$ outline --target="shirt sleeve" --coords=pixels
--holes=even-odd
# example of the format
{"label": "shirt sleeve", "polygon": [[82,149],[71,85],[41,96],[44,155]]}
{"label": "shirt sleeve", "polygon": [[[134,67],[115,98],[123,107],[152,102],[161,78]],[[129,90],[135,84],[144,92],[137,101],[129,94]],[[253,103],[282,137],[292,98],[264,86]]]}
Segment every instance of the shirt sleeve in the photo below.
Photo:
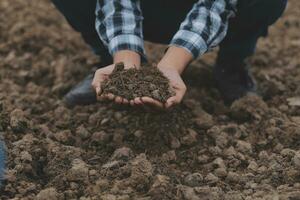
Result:
{"label": "shirt sleeve", "polygon": [[181,23],[180,28],[171,41],[169,46],[176,46],[184,48],[192,54],[194,58],[198,57],[206,52],[210,49],[218,45],[224,38],[227,32],[228,26],[228,21],[230,17],[234,16],[236,12],[236,8],[237,0],[200,0],[196,3],[195,3],[192,9],[188,14],[185,20]]}
{"label": "shirt sleeve", "polygon": [[96,13],[96,29],[101,40],[107,47],[111,55],[114,55],[117,51],[124,50],[131,50],[136,52],[140,54],[144,60],[146,59],[144,47],[143,35],[142,28],[142,24],[143,18],[140,6],[140,0],[97,0]]}

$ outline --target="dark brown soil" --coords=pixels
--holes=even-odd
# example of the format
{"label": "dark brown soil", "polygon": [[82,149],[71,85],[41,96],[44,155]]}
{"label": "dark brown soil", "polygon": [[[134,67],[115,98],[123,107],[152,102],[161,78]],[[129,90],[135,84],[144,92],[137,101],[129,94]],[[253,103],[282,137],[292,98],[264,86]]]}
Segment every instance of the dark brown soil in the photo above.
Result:
{"label": "dark brown soil", "polygon": [[115,67],[112,73],[107,80],[104,81],[101,86],[104,94],[112,93],[113,94],[124,98],[128,100],[132,100],[138,97],[150,97],[161,102],[165,103],[167,99],[174,95],[174,93],[171,89],[169,84],[169,80],[159,71],[157,67],[151,66],[143,66],[138,69],[136,68],[124,69],[124,63],[120,63],[115,65]]}
{"label": "dark brown soil", "polygon": [[[4,187],[0,189],[0,199],[51,200],[77,199],[84,200],[98,199],[109,200],[200,200],[204,199],[229,200],[243,199],[250,200],[276,199],[283,200],[299,199],[300,193],[300,71],[300,1],[290,0],[288,10],[280,21],[270,29],[268,38],[260,40],[255,56],[249,61],[258,84],[261,97],[248,96],[237,101],[229,108],[224,105],[212,82],[212,66],[217,52],[212,52],[191,64],[184,77],[188,87],[187,94],[182,105],[166,113],[145,113],[140,110],[125,108],[103,103],[70,109],[64,106],[61,99],[66,92],[88,74],[98,60],[80,38],[47,0],[0,0],[0,135],[4,138],[7,148],[7,173]],[[149,60],[154,63],[163,55],[164,47],[147,43],[147,51],[150,56]]]}

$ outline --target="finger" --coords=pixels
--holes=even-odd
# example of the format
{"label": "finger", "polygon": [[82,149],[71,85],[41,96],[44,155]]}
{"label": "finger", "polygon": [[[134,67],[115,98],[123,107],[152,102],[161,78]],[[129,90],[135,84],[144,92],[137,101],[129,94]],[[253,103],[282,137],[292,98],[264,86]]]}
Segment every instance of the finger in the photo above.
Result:
{"label": "finger", "polygon": [[122,103],[126,105],[129,104],[129,100],[128,100],[124,98],[123,97],[123,102]]}
{"label": "finger", "polygon": [[142,97],[141,99],[144,104],[149,104],[154,106],[158,108],[164,108],[164,107],[163,103],[162,103],[158,101],[153,99],[154,98],[146,97]]}
{"label": "finger", "polygon": [[94,88],[97,96],[100,96],[101,94],[101,87],[96,87]]}
{"label": "finger", "polygon": [[91,84],[93,88],[97,89],[95,88],[100,87],[101,80],[101,76],[99,72],[100,71],[96,71],[94,76],[93,79],[92,84]]}
{"label": "finger", "polygon": [[182,88],[180,88],[175,91],[175,93],[176,91],[175,96],[170,97],[167,101],[165,105],[167,109],[168,108],[169,108],[174,105],[179,104],[182,100],[186,91],[186,88],[184,87]]}
{"label": "finger", "polygon": [[174,97],[171,97],[167,100],[165,104],[165,108],[168,109],[178,103],[177,97],[176,96],[172,96]]}
{"label": "finger", "polygon": [[104,100],[108,99],[108,94],[104,94],[100,95],[100,97]]}
{"label": "finger", "polygon": [[110,93],[106,95],[108,97],[106,98],[112,101],[115,99],[115,95],[112,94],[112,93]]}
{"label": "finger", "polygon": [[116,96],[115,101],[115,103],[120,104],[123,102],[123,98],[119,96]]}
{"label": "finger", "polygon": [[134,99],[134,103],[137,105],[143,105],[143,100],[142,102],[141,97],[138,97]]}
{"label": "finger", "polygon": [[131,106],[132,106],[136,105],[134,104],[134,100],[130,100],[130,102],[129,102]]}
{"label": "finger", "polygon": [[100,95],[98,95],[96,96],[98,101],[103,101],[104,99],[103,95],[98,96]]}

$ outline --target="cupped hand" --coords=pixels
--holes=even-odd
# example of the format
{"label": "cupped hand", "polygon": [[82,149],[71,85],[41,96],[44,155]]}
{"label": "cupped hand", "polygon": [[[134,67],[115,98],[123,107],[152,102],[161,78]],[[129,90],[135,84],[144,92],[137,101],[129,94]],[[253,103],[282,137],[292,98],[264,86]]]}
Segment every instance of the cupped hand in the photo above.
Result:
{"label": "cupped hand", "polygon": [[164,103],[158,101],[154,99],[149,97],[145,97],[137,98],[134,101],[135,104],[142,105],[140,104],[153,106],[156,108],[163,109],[167,109],[181,102],[185,94],[187,89],[185,84],[182,79],[179,72],[177,70],[170,67],[158,66],[158,68],[164,75],[166,77],[169,79],[170,83],[171,90],[173,90],[175,94],[175,95],[171,97]]}
{"label": "cupped hand", "polygon": [[[108,79],[110,74],[113,72],[115,65],[114,64],[98,69],[95,73],[94,78],[92,82],[92,85],[95,90],[97,95],[97,99],[100,101],[107,100],[113,101],[118,104],[129,104],[133,106],[137,106],[152,107],[159,109],[167,109],[181,102],[185,94],[186,90],[186,86],[181,77],[179,72],[175,69],[168,67],[158,67],[159,70],[169,79],[170,83],[171,90],[174,90],[175,95],[171,97],[164,103],[163,103],[152,98],[146,96],[142,97],[138,97],[133,100],[129,100],[113,94],[112,93],[104,94],[101,88],[101,84],[104,80]],[[126,69],[131,68],[129,67],[125,67]]]}
{"label": "cupped hand", "polygon": [[114,64],[98,69],[95,73],[94,78],[92,82],[92,86],[95,90],[96,92],[97,100],[101,101],[106,100],[114,101],[115,103],[120,104],[129,104],[129,100],[126,99],[119,96],[117,96],[111,93],[105,94],[103,94],[103,92],[101,88],[101,84],[104,80],[108,79],[110,74],[113,72],[115,65],[116,64]]}

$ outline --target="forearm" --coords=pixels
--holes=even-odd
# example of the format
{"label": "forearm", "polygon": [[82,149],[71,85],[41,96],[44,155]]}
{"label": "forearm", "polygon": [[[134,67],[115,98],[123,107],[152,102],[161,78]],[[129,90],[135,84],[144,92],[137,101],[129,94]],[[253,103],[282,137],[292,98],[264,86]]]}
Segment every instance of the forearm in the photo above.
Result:
{"label": "forearm", "polygon": [[207,51],[220,44],[226,34],[228,25],[228,21],[230,17],[234,16],[236,5],[237,0],[220,0],[216,1],[208,0],[199,0],[193,7],[188,14],[186,18],[181,24],[179,29],[174,36],[170,42],[171,46],[176,46],[181,47],[188,51],[196,58],[207,52]]}
{"label": "forearm", "polygon": [[[127,61],[131,63],[134,59],[134,64],[139,65],[141,58],[146,62],[146,57],[144,47],[143,35],[142,26],[142,22],[143,18],[140,6],[140,1],[125,0],[121,1],[117,0],[105,0],[103,1],[97,1],[96,16],[96,29],[98,33],[100,38],[109,51],[112,56],[115,57],[115,62],[120,61],[126,62]],[[139,58],[136,54],[140,54]]]}
{"label": "forearm", "polygon": [[175,46],[170,46],[164,56],[158,64],[158,67],[164,67],[176,69],[179,73],[180,74],[183,72],[186,67],[193,59],[193,55],[189,52],[183,48]]}

